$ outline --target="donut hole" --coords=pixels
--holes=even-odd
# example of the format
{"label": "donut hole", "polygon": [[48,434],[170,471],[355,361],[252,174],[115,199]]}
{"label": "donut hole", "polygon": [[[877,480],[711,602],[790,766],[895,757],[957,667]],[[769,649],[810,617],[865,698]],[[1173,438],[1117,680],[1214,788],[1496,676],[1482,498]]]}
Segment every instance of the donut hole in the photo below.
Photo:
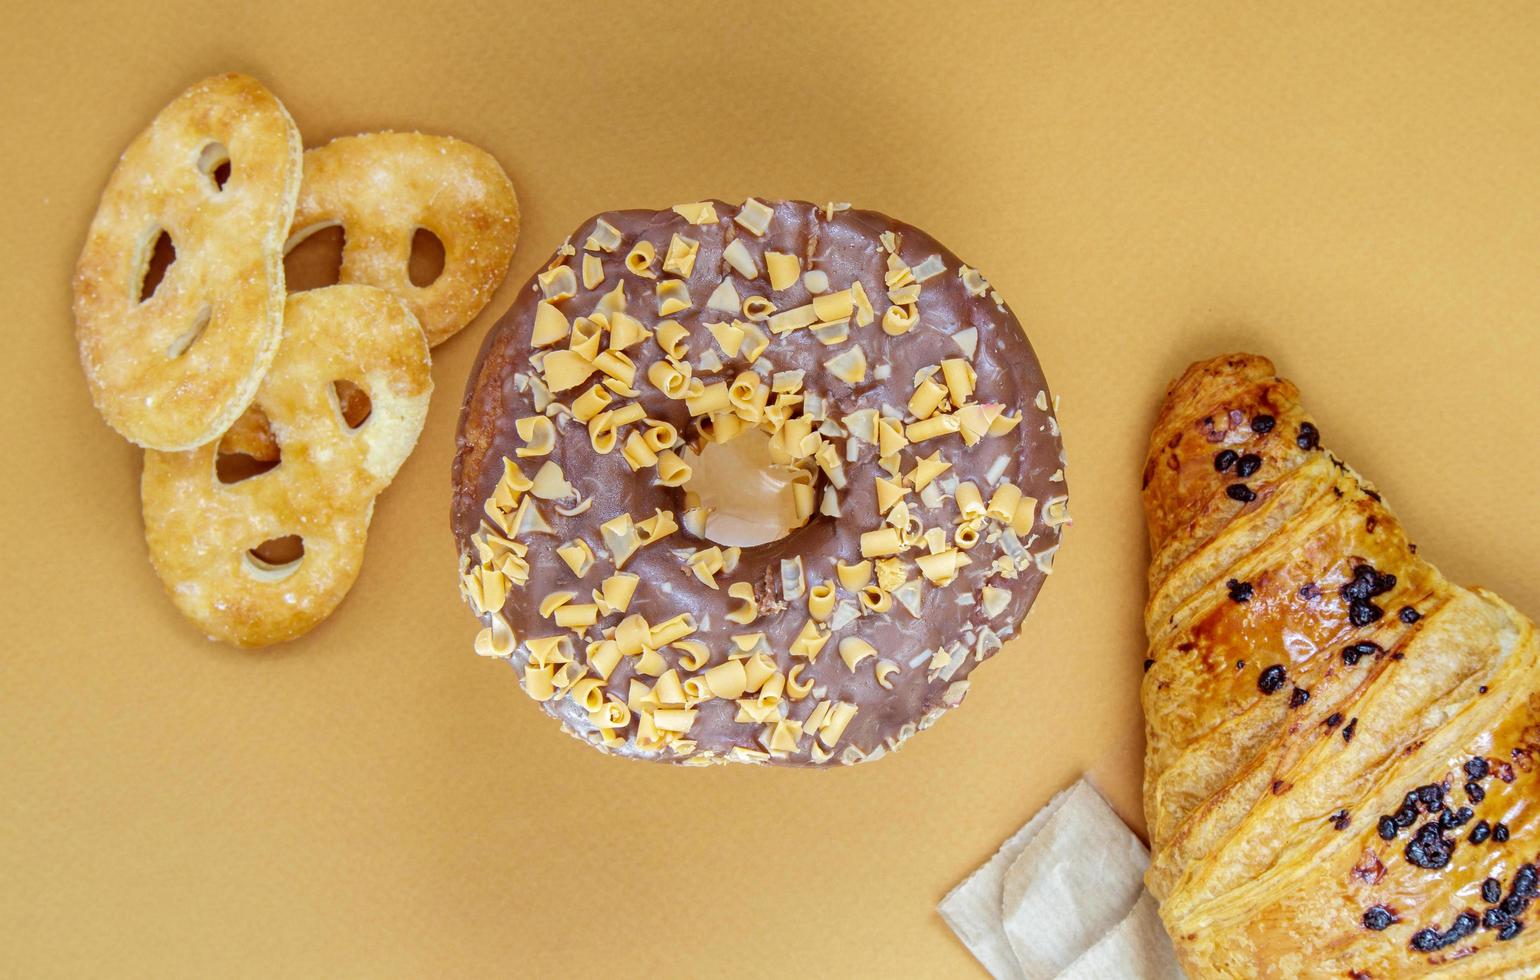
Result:
{"label": "donut hole", "polygon": [[153,233],[153,239],[145,250],[139,263],[139,302],[143,303],[153,297],[164,280],[177,256],[175,245],[169,233],[162,229],[156,229]]}
{"label": "donut hole", "polygon": [[253,404],[221,439],[216,449],[215,464],[216,477],[223,485],[235,484],[270,471],[281,463],[281,451],[266,413]]}
{"label": "donut hole", "polygon": [[298,535],[289,535],[270,539],[247,551],[242,556],[243,564],[248,574],[261,581],[278,582],[292,575],[302,563],[305,553],[303,539]]}
{"label": "donut hole", "polygon": [[726,547],[753,547],[783,539],[799,527],[789,473],[771,463],[769,435],[758,429],[751,429],[724,443],[707,442],[698,452],[689,448],[683,457],[693,471],[683,490],[699,498],[700,505],[709,509],[703,535],[713,543]]}
{"label": "donut hole", "polygon": [[372,402],[366,390],[353,382],[343,379],[333,381],[332,392],[339,415],[348,428],[356,430],[366,422],[372,413]]}
{"label": "donut hole", "polygon": [[419,227],[414,231],[408,265],[409,278],[413,285],[419,288],[424,288],[433,284],[442,274],[445,264],[445,251],[441,239],[431,230]]}
{"label": "donut hole", "polygon": [[200,152],[197,164],[199,171],[209,179],[215,193],[222,193],[232,173],[230,154],[226,146],[218,141],[206,144]]}
{"label": "donut hole", "polygon": [[300,292],[338,284],[341,280],[341,271],[346,239],[345,229],[338,222],[310,227],[293,233],[285,244],[284,270],[287,290],[291,293]]}

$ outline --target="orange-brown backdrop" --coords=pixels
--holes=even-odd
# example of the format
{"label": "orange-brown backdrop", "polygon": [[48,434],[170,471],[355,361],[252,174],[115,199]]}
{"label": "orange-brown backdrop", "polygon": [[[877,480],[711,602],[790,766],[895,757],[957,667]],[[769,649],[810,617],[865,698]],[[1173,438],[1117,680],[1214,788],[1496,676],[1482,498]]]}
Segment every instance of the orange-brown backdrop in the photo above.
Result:
{"label": "orange-brown backdrop", "polygon": [[[1191,359],[1235,347],[1268,353],[1303,387],[1331,445],[1378,481],[1428,554],[1459,580],[1486,584],[1540,614],[1540,125],[1540,8],[1530,4],[786,3],[25,4],[7,0],[0,72],[0,262],[6,286],[0,510],[8,530],[0,618],[0,972],[27,976],[492,976],[620,973],[670,975],[968,975],[977,969],[933,913],[934,902],[1053,793],[1085,771],[1136,827],[1142,750],[1138,702],[1145,543],[1136,490],[1145,437],[1165,382]],[[984,270],[1026,324],[1062,402],[1075,523],[1025,634],[982,672],[965,707],[894,758],[848,772],[679,771],[606,759],[564,736],[519,693],[508,668],[472,655],[473,619],[458,603],[447,520],[449,462],[462,384],[483,334],[545,254],[593,211],[750,194],[852,201],[920,224]],[[256,654],[208,644],[170,607],[147,563],[136,494],[140,455],[96,418],[75,361],[67,280],[115,155],[163,103],[196,78],[225,69],[256,73],[286,101],[309,143],[384,126],[455,134],[489,148],[511,172],[524,206],[523,240],[508,282],[484,317],[434,354],[437,389],[420,447],[379,502],[363,576],[335,617],[298,643]]]}

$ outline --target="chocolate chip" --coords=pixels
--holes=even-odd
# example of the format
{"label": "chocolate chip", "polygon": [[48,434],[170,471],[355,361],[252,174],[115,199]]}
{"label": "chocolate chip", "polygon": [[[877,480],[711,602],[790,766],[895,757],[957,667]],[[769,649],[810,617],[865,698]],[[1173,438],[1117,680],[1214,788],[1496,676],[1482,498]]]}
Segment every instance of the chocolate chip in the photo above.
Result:
{"label": "chocolate chip", "polygon": [[1371,597],[1373,585],[1373,570],[1361,565],[1356,568],[1354,578],[1341,588],[1341,593],[1344,598],[1350,601],[1361,601]]}
{"label": "chocolate chip", "polygon": [[1243,582],[1232,578],[1227,583],[1228,596],[1233,602],[1242,603],[1249,601],[1253,596],[1254,590],[1250,582]]}
{"label": "chocolate chip", "polygon": [[1490,771],[1489,765],[1486,759],[1478,756],[1473,757],[1464,764],[1464,771],[1470,779],[1475,780],[1486,778]]}
{"label": "chocolate chip", "polygon": [[1256,500],[1256,493],[1244,484],[1236,483],[1227,487],[1226,493],[1233,500],[1244,503],[1248,503]]}
{"label": "chocolate chip", "polygon": [[1328,728],[1334,728],[1342,722],[1342,715],[1338,712],[1334,712],[1324,721]]}
{"label": "chocolate chip", "polygon": [[1470,912],[1463,912],[1455,918],[1450,928],[1445,934],[1444,938],[1447,943],[1451,943],[1467,936],[1475,931],[1479,922],[1477,916]]}
{"label": "chocolate chip", "polygon": [[1345,663],[1350,666],[1356,665],[1362,657],[1369,656],[1380,653],[1381,649],[1375,644],[1371,642],[1358,642],[1345,647],[1342,652],[1342,658]]}
{"label": "chocolate chip", "polygon": [[1309,451],[1319,448],[1320,433],[1312,423],[1305,422],[1300,425],[1296,442],[1300,449]]}
{"label": "chocolate chip", "polygon": [[1350,817],[1349,813],[1346,809],[1342,809],[1331,816],[1330,820],[1334,828],[1339,831],[1346,829],[1350,823]]}
{"label": "chocolate chip", "polygon": [[1403,804],[1397,811],[1393,818],[1395,825],[1399,828],[1405,828],[1411,826],[1417,820],[1417,811],[1414,805]]}
{"label": "chocolate chip", "polygon": [[1214,461],[1214,466],[1217,472],[1225,472],[1235,464],[1239,456],[1234,450],[1226,449],[1216,454]]}
{"label": "chocolate chip", "polygon": [[1304,599],[1311,600],[1319,597],[1321,593],[1319,586],[1316,583],[1312,582],[1301,587],[1298,592],[1299,596]]}
{"label": "chocolate chip", "polygon": [[1375,905],[1366,910],[1362,920],[1365,928],[1375,931],[1382,931],[1398,920],[1392,911],[1382,905]]}
{"label": "chocolate chip", "polygon": [[1436,784],[1429,784],[1418,788],[1417,793],[1420,803],[1431,812],[1435,812],[1443,807],[1443,792],[1442,787]]}
{"label": "chocolate chip", "polygon": [[1409,625],[1417,622],[1422,618],[1420,613],[1414,608],[1410,606],[1404,606],[1399,611],[1398,616],[1402,622]]}
{"label": "chocolate chip", "polygon": [[1537,872],[1535,865],[1526,863],[1520,866],[1515,875],[1513,889],[1515,893],[1528,898],[1533,898],[1540,894],[1540,872]]}
{"label": "chocolate chip", "polygon": [[1491,831],[1490,826],[1486,820],[1477,821],[1477,823],[1467,838],[1471,844],[1480,844],[1484,842],[1489,838]]}
{"label": "chocolate chip", "polygon": [[1491,905],[1497,904],[1501,898],[1501,884],[1494,878],[1488,878],[1483,882],[1481,893],[1484,901]]}
{"label": "chocolate chip", "polygon": [[1299,708],[1308,702],[1310,698],[1310,691],[1298,687],[1294,687],[1291,693],[1289,704],[1291,708]]}
{"label": "chocolate chip", "polygon": [[1509,920],[1510,916],[1500,908],[1489,908],[1483,914],[1482,919],[1482,923],[1485,928],[1496,928],[1501,924]]}
{"label": "chocolate chip", "polygon": [[1346,727],[1343,728],[1341,735],[1345,742],[1351,742],[1356,732],[1356,728],[1357,718],[1355,717],[1349,721]]}
{"label": "chocolate chip", "polygon": [[1389,816],[1381,816],[1377,823],[1377,830],[1379,835],[1382,839],[1387,841],[1394,840],[1397,835],[1398,828],[1395,819]]}
{"label": "chocolate chip", "polygon": [[1143,662],[1143,668],[1144,672],[1148,672],[1155,662],[1153,659],[1145,659]]}
{"label": "chocolate chip", "polygon": [[1440,826],[1446,829],[1455,829],[1467,823],[1473,816],[1474,811],[1469,807],[1461,807],[1457,810],[1450,808],[1444,810],[1440,816],[1439,821]]}
{"label": "chocolate chip", "polygon": [[1506,922],[1498,932],[1498,939],[1501,941],[1506,941],[1513,938],[1521,932],[1524,926],[1523,922],[1516,920]]}
{"label": "chocolate chip", "polygon": [[1451,862],[1455,841],[1443,836],[1438,825],[1431,822],[1420,827],[1413,838],[1406,846],[1404,853],[1408,862],[1425,869],[1442,869]]}
{"label": "chocolate chip", "polygon": [[1251,477],[1262,465],[1262,458],[1255,454],[1246,454],[1239,458],[1236,468],[1236,475],[1243,479]]}
{"label": "chocolate chip", "polygon": [[1275,419],[1272,415],[1266,414],[1258,414],[1251,420],[1251,427],[1254,433],[1264,435],[1272,431],[1276,423]]}
{"label": "chocolate chip", "polygon": [[1281,665],[1271,665],[1260,673],[1258,681],[1258,688],[1263,694],[1270,695],[1279,690],[1286,681],[1286,669]]}
{"label": "chocolate chip", "polygon": [[1500,843],[1509,841],[1510,835],[1510,831],[1506,824],[1499,822],[1492,828],[1492,839]]}
{"label": "chocolate chip", "polygon": [[1373,603],[1366,600],[1359,600],[1351,603],[1349,611],[1349,619],[1353,626],[1358,627],[1366,626],[1381,619],[1383,615],[1383,609]]}
{"label": "chocolate chip", "polygon": [[1411,948],[1421,952],[1430,952],[1438,950],[1442,947],[1441,937],[1435,929],[1425,928],[1420,930],[1411,937]]}
{"label": "chocolate chip", "polygon": [[1522,913],[1529,906],[1529,901],[1522,896],[1515,894],[1511,894],[1502,901],[1501,909],[1512,917]]}
{"label": "chocolate chip", "polygon": [[1341,588],[1341,592],[1344,598],[1351,601],[1368,599],[1391,591],[1399,581],[1395,575],[1378,571],[1368,564],[1359,564],[1353,568],[1353,579]]}
{"label": "chocolate chip", "polygon": [[1479,803],[1483,801],[1485,796],[1484,789],[1477,783],[1473,781],[1465,783],[1464,790],[1471,803]]}

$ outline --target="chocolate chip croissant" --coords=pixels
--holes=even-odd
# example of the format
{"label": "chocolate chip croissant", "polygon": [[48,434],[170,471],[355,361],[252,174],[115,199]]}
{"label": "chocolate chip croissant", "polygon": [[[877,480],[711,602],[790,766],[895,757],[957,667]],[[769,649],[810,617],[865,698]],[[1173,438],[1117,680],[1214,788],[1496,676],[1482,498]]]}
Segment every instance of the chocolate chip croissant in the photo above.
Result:
{"label": "chocolate chip croissant", "polygon": [[1147,880],[1184,965],[1194,977],[1532,977],[1540,975],[1540,771],[1540,643],[1532,622],[1490,592],[1453,585],[1423,559],[1371,484],[1327,451],[1292,386],[1264,358],[1237,354],[1194,364],[1169,391],[1152,437],[1142,485],[1152,553],[1146,621],[1149,642],[1142,693],[1148,736],[1144,796],[1153,856]]}

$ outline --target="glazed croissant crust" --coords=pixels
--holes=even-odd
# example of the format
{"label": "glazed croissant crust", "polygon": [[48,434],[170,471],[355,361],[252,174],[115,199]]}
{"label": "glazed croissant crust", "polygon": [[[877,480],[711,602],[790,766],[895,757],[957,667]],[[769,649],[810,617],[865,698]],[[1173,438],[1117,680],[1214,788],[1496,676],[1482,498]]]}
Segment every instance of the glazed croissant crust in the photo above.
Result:
{"label": "glazed croissant crust", "polygon": [[1184,966],[1193,977],[1540,976],[1540,824],[1535,803],[1540,791],[1540,646],[1533,623],[1490,592],[1453,585],[1421,557],[1372,485],[1321,447],[1321,434],[1299,403],[1297,390],[1265,358],[1237,354],[1195,364],[1171,387],[1152,436],[1142,487],[1152,554],[1146,624],[1149,640],[1142,694],[1148,735],[1144,797],[1153,857],[1147,879]]}

